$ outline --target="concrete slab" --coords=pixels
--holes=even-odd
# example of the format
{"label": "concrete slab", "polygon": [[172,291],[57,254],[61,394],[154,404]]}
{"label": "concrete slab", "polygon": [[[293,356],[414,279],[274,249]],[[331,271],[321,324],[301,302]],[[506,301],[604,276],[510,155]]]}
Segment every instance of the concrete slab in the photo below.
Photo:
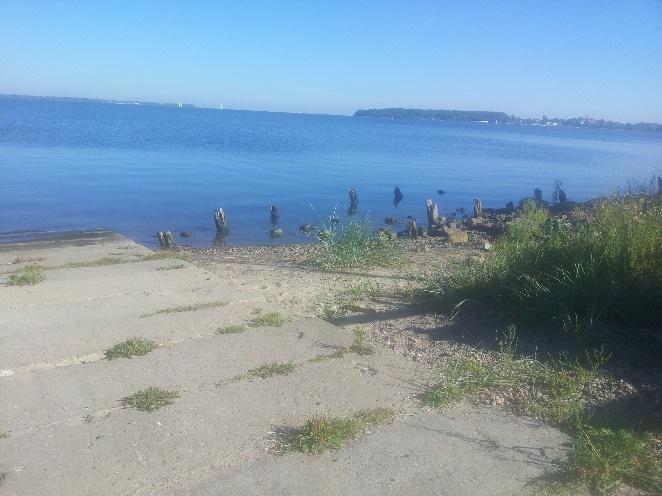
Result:
{"label": "concrete slab", "polygon": [[448,416],[415,409],[411,415],[403,416],[391,425],[376,429],[371,435],[351,442],[341,451],[314,456],[297,453],[284,456],[266,456],[244,466],[222,471],[202,482],[183,488],[175,488],[161,494],[173,495],[208,496],[225,494],[249,496],[266,495],[295,496],[309,494],[324,496],[360,495],[365,496],[431,496],[511,496],[532,493],[531,483],[552,469],[567,455],[563,444],[568,440],[556,430],[494,410],[459,410]]}

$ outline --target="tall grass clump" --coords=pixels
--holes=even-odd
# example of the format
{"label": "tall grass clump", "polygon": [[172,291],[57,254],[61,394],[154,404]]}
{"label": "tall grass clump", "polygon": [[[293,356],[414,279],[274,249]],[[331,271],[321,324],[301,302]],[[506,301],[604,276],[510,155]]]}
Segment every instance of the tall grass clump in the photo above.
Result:
{"label": "tall grass clump", "polygon": [[659,303],[662,299],[662,201],[659,196],[647,194],[631,194],[600,199],[584,210],[573,213],[583,219],[572,224],[564,218],[552,218],[548,211],[532,203],[525,205],[519,217],[509,224],[506,234],[493,244],[493,249],[484,262],[463,264],[431,283],[424,294],[443,309],[451,309],[471,300],[477,300],[490,305],[511,320],[558,330],[585,333],[594,329],[597,324],[611,323],[630,327],[659,328],[661,321]]}
{"label": "tall grass clump", "polygon": [[357,268],[389,267],[397,264],[398,260],[397,242],[394,237],[384,233],[375,233],[368,219],[359,220],[351,219],[342,224],[332,222],[325,226],[318,232],[317,237],[323,249],[317,260],[318,265],[325,270],[331,270]]}

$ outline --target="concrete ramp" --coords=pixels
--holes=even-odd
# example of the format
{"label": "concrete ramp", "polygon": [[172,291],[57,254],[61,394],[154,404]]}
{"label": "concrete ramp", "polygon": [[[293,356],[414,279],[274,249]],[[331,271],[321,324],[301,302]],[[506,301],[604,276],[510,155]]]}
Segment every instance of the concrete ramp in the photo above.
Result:
{"label": "concrete ramp", "polygon": [[[366,357],[350,352],[335,358],[323,357],[352,344],[355,333],[277,305],[253,284],[244,284],[236,277],[224,277],[177,258],[155,258],[149,250],[117,235],[64,243],[52,240],[0,247],[0,479],[0,495],[78,495],[189,494],[199,495],[402,494],[517,494],[564,456],[559,431],[496,411],[466,409],[449,416],[421,409],[418,393],[432,374],[386,349]],[[342,416],[378,406],[396,410],[397,419],[335,452],[317,456],[273,453],[278,432],[320,414]],[[124,406],[121,399],[153,385],[179,393],[173,404],[149,413]],[[103,351],[131,337],[149,338],[159,345],[145,356],[107,360]],[[10,273],[35,262],[46,267],[46,280],[32,286],[7,286]],[[253,319],[268,311],[280,312],[286,322],[279,326],[252,326]],[[254,370],[273,363],[292,365],[288,374],[261,378]],[[241,333],[216,333],[229,325],[245,325]]]}

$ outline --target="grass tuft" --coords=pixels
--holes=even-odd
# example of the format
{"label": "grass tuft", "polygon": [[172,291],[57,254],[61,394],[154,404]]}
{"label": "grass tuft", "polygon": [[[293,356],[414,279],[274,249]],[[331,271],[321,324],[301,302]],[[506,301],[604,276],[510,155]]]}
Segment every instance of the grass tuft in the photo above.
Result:
{"label": "grass tuft", "polygon": [[395,417],[395,412],[385,408],[379,408],[360,412],[350,417],[342,417],[336,418],[325,416],[316,416],[306,422],[302,428],[295,430],[283,440],[283,449],[292,450],[310,454],[316,454],[340,448],[344,442],[357,438],[372,427],[392,421]]}
{"label": "grass tuft", "polygon": [[187,265],[179,263],[181,264],[174,264],[167,266],[157,267],[156,271],[165,271],[181,269],[187,267],[185,266]]}
{"label": "grass tuft", "polygon": [[176,391],[171,391],[156,387],[149,387],[149,388],[142,390],[121,399],[121,404],[124,406],[129,406],[137,409],[141,411],[151,412],[157,409],[173,404],[175,399],[181,395]]}
{"label": "grass tuft", "polygon": [[45,267],[35,264],[33,265],[28,265],[14,272],[9,275],[8,285],[13,286],[35,285],[45,280],[46,276]]}
{"label": "grass tuft", "polygon": [[373,297],[382,294],[382,290],[372,281],[365,280],[357,283],[348,285],[340,290],[330,298],[320,305],[317,314],[318,318],[333,323],[342,317],[346,316],[353,311],[357,311],[356,303],[366,296]]}
{"label": "grass tuft", "polygon": [[374,354],[374,348],[369,345],[365,342],[365,330],[360,328],[355,331],[356,336],[354,342],[346,349],[350,352],[355,353],[362,356],[370,355]]}
{"label": "grass tuft", "polygon": [[348,350],[348,348],[344,347],[340,348],[332,353],[328,354],[319,354],[310,359],[309,358],[309,362],[315,362],[313,363],[322,362],[331,359],[335,359],[344,357]]}
{"label": "grass tuft", "polygon": [[212,301],[214,302],[209,302],[197,304],[172,307],[156,311],[156,312],[141,315],[140,317],[148,317],[156,315],[177,313],[184,312],[189,312],[212,308],[222,307],[227,305],[227,302],[221,301]]}
{"label": "grass tuft", "polygon": [[230,325],[217,329],[216,334],[222,335],[223,334],[230,334],[241,333],[245,331],[246,331],[246,326],[242,325]]}
{"label": "grass tuft", "polygon": [[297,368],[297,364],[290,362],[273,362],[248,371],[248,377],[266,379],[266,378],[278,375],[287,375],[293,372]]}
{"label": "grass tuft", "polygon": [[77,262],[70,262],[65,264],[57,268],[79,268],[90,267],[107,266],[121,264],[129,262],[123,259],[110,257],[104,257],[99,259],[91,261]]}
{"label": "grass tuft", "polygon": [[381,234],[375,234],[368,219],[362,221],[350,220],[344,224],[330,223],[318,233],[317,237],[323,248],[322,253],[316,261],[317,265],[326,270],[333,270],[355,268],[391,267],[398,264],[400,249],[397,241]]}
{"label": "grass tuft", "polygon": [[169,259],[176,259],[186,261],[192,261],[191,256],[187,254],[187,253],[169,250],[165,250],[151,253],[147,255],[142,256],[137,260],[140,261],[160,260]]}
{"label": "grass tuft", "polygon": [[116,344],[112,348],[105,350],[105,358],[109,360],[120,358],[130,358],[134,356],[142,356],[154,350],[158,345],[155,341],[134,337],[127,340],[121,343]]}
{"label": "grass tuft", "polygon": [[250,321],[250,327],[280,327],[285,324],[286,320],[279,312],[269,312],[264,314],[259,315]]}

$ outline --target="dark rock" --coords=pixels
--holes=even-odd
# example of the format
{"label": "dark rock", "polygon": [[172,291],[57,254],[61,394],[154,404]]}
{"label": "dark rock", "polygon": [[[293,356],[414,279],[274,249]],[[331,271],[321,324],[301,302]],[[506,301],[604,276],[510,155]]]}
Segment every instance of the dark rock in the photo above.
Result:
{"label": "dark rock", "polygon": [[281,228],[272,228],[270,232],[271,237],[276,238],[278,238],[282,236],[283,234],[283,229]]}
{"label": "dark rock", "polygon": [[387,217],[385,220],[385,224],[390,225],[396,225],[398,221],[396,217]]}
{"label": "dark rock", "polygon": [[445,193],[445,191],[440,189],[439,191],[438,189],[437,193],[440,195],[444,195]]}
{"label": "dark rock", "polygon": [[313,231],[314,227],[312,224],[304,224],[299,227],[299,231],[307,234]]}
{"label": "dark rock", "polygon": [[180,234],[179,234],[181,238],[190,238],[192,235],[193,234],[189,231],[182,231],[184,232],[180,232]]}

